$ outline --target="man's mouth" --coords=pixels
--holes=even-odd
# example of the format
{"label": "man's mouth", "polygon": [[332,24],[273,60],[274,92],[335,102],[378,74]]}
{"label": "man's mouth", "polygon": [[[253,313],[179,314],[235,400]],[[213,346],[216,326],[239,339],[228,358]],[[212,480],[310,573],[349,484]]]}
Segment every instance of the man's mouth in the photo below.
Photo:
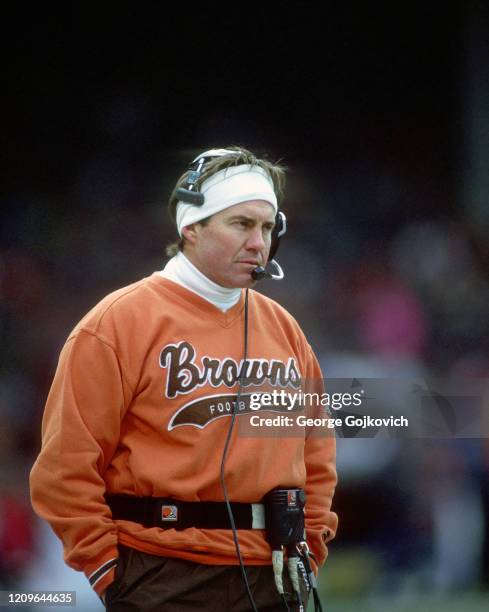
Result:
{"label": "man's mouth", "polygon": [[248,265],[255,267],[257,267],[261,265],[259,261],[253,260],[241,260],[236,263],[238,263]]}

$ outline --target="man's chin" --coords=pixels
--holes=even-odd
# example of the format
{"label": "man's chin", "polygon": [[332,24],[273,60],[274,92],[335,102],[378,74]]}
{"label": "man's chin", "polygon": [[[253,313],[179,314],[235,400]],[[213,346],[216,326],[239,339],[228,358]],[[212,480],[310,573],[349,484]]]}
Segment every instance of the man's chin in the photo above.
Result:
{"label": "man's chin", "polygon": [[253,287],[256,285],[257,281],[252,277],[251,272],[251,270],[248,274],[244,275],[243,274],[242,282],[240,286],[242,288],[248,288]]}
{"label": "man's chin", "polygon": [[251,273],[247,274],[240,274],[240,275],[228,280],[225,287],[233,289],[244,288],[244,289],[253,287],[256,285],[257,281],[252,278]]}

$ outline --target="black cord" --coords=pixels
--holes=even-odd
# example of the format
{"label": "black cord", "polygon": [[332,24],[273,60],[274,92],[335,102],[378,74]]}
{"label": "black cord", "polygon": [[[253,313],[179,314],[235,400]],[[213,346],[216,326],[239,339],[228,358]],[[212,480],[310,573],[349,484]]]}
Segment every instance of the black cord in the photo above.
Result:
{"label": "black cord", "polygon": [[281,594],[281,598],[287,612],[290,612],[290,608],[288,604],[287,600],[284,594]]}
{"label": "black cord", "polygon": [[[246,572],[241,555],[236,527],[232,510],[229,499],[224,475],[225,471],[225,463],[233,430],[235,423],[243,385],[243,376],[238,381],[239,383],[237,396],[235,405],[232,413],[230,425],[226,439],[221,462],[220,477],[221,484],[231,526],[237,557],[239,562],[244,585],[253,612],[258,612],[249,584]],[[244,326],[244,356],[242,372],[246,372],[246,364],[248,349],[248,289],[246,289],[245,298],[244,315],[245,319]]]}
{"label": "black cord", "polygon": [[313,576],[309,580],[310,585],[314,603],[314,612],[323,612],[322,605],[319,596],[317,588],[317,584],[314,578],[313,573],[308,557],[312,555],[306,547],[306,551],[304,552],[298,549],[300,557],[304,565],[306,572],[308,576]]}
{"label": "black cord", "polygon": [[314,602],[315,612],[323,612],[323,610],[316,588],[315,588],[311,591],[313,591],[313,596]]}

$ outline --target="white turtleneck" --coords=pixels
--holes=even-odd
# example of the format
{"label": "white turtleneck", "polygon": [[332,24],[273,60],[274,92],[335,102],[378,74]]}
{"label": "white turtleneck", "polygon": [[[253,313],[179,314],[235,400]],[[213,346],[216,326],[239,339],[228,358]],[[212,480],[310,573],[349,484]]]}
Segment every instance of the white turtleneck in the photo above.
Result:
{"label": "white turtleneck", "polygon": [[159,272],[161,276],[179,284],[210,302],[224,312],[225,312],[239,301],[241,293],[241,288],[226,288],[219,285],[212,281],[195,267],[183,253],[179,250],[178,254],[169,260],[163,270]]}

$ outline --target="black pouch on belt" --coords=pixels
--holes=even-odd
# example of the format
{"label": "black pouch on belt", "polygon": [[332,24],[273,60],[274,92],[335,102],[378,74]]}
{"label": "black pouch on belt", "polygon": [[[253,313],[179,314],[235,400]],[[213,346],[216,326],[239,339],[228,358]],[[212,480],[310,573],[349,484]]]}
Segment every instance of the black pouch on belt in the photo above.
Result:
{"label": "black pouch on belt", "polygon": [[267,493],[263,499],[265,510],[265,519],[266,537],[272,549],[276,550],[281,548],[282,546],[287,547],[303,541],[305,537],[304,509],[306,498],[304,490],[299,488],[284,488],[278,487]]}

